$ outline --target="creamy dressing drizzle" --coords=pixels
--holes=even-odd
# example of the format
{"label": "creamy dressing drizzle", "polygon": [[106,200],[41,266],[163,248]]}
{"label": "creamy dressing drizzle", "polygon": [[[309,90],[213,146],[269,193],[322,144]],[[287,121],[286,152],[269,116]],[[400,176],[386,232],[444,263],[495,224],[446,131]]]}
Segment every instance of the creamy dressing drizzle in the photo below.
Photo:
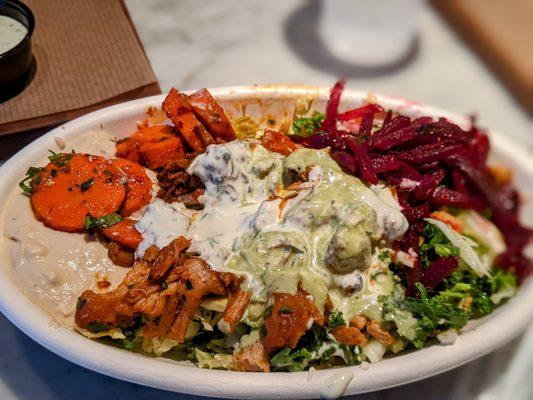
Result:
{"label": "creamy dressing drizzle", "polygon": [[[200,211],[189,210],[179,204],[167,204],[157,199],[149,205],[137,225],[144,239],[136,255],[141,256],[147,247],[153,244],[162,247],[181,235],[192,240],[191,251],[197,252],[216,270],[230,270],[244,277],[244,286],[253,293],[252,301],[264,303],[267,299],[265,290],[293,292],[298,281],[302,282],[305,290],[312,294],[319,308],[323,306],[330,285],[338,286],[339,290],[359,291],[365,286],[361,299],[351,297],[348,302],[340,291],[335,303],[349,315],[354,315],[354,305],[372,309],[377,308],[377,295],[390,292],[388,276],[381,277],[387,288],[370,281],[369,274],[375,274],[375,270],[364,265],[362,270],[332,274],[324,264],[330,243],[339,223],[355,227],[361,225],[359,236],[374,235],[372,240],[383,239],[389,242],[403,235],[408,226],[399,206],[389,189],[383,186],[366,187],[356,178],[344,174],[326,152],[303,149],[286,158],[250,141],[235,141],[227,144],[209,146],[206,152],[198,156],[189,167],[188,172],[197,175],[205,185],[206,190],[201,199],[205,208]],[[284,171],[293,167],[301,169],[311,165],[307,182],[302,183],[295,197],[282,199],[272,197],[282,185]],[[370,262],[376,265],[375,256]]]}
{"label": "creamy dressing drizzle", "polygon": [[339,372],[334,374],[325,380],[324,385],[322,389],[320,394],[323,399],[333,400],[341,397],[354,377],[354,373],[351,371],[346,371],[344,372]]}

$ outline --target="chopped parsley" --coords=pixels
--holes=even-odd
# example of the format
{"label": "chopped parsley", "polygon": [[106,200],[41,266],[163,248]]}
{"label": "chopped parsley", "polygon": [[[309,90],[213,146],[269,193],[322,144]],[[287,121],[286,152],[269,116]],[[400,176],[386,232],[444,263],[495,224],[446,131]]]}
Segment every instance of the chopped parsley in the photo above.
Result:
{"label": "chopped parsley", "polygon": [[281,308],[280,306],[279,313],[282,314],[291,314],[293,311],[294,310],[290,307],[286,306],[282,306]]}
{"label": "chopped parsley", "polygon": [[440,331],[451,329],[459,329],[466,325],[469,319],[483,316],[492,312],[500,301],[511,296],[514,292],[517,284],[515,275],[497,269],[489,276],[478,276],[470,270],[460,270],[453,273],[438,286],[435,294],[431,297],[421,283],[415,283],[416,287],[420,294],[420,298],[408,297],[397,302],[384,299],[379,299],[384,303],[383,312],[385,314],[398,307],[408,311],[419,321],[416,330],[417,336],[412,342],[415,347],[421,348],[429,337],[433,337]]}
{"label": "chopped parsley", "polygon": [[51,150],[49,150],[51,154],[48,158],[50,162],[54,163],[57,166],[62,167],[69,163],[75,154],[74,150],[70,153],[56,153]]}
{"label": "chopped parsley", "polygon": [[293,121],[293,128],[294,134],[300,136],[307,137],[311,135],[320,129],[323,119],[324,121],[325,116],[322,112],[314,111],[310,117],[305,117],[299,118]]}
{"label": "chopped parsley", "polygon": [[94,178],[91,178],[83,182],[80,186],[81,192],[84,192],[88,190],[94,183]]}
{"label": "chopped parsley", "polygon": [[121,216],[115,213],[111,213],[99,218],[94,218],[89,215],[86,216],[84,224],[84,228],[86,231],[90,231],[93,229],[103,228],[107,228],[120,223],[123,219]]}
{"label": "chopped parsley", "polygon": [[40,184],[44,168],[34,167],[32,166],[27,170],[25,178],[19,182],[19,187],[27,194],[33,193],[33,185],[37,185]]}

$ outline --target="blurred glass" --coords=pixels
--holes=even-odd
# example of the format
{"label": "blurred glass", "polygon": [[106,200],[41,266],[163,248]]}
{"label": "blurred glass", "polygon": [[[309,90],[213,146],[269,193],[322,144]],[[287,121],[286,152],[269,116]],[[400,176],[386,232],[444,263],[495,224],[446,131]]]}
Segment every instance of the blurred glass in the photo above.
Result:
{"label": "blurred glass", "polygon": [[418,28],[418,13],[422,0],[323,0],[319,24],[319,33],[324,44],[332,54],[341,59],[362,66],[382,66],[392,64],[399,61],[409,53],[413,44]]}

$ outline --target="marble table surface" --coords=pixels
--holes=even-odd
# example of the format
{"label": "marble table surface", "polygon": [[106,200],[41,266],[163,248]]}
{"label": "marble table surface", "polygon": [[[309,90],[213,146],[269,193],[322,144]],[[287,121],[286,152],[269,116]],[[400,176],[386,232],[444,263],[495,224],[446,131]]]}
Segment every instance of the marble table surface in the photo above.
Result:
{"label": "marble table surface", "polygon": [[[458,112],[479,115],[479,123],[504,132],[529,151],[533,152],[533,121],[518,105],[489,71],[427,5],[423,5],[419,17],[421,34],[416,47],[407,61],[393,68],[371,71],[355,67],[333,57],[319,43],[315,29],[319,9],[317,1],[293,0],[228,0],[224,1],[166,0],[125,0],[163,91],[175,86],[184,89],[203,87],[273,83],[331,85],[339,75],[348,78],[350,87],[409,98]],[[56,356],[31,340],[0,314],[0,400],[56,399],[64,400],[125,399],[194,399],[198,397],[175,394],[124,382],[88,371]],[[468,364],[435,377],[401,387],[353,397],[358,400],[410,399],[414,400],[461,399],[533,399],[533,326],[527,333],[492,353]]]}

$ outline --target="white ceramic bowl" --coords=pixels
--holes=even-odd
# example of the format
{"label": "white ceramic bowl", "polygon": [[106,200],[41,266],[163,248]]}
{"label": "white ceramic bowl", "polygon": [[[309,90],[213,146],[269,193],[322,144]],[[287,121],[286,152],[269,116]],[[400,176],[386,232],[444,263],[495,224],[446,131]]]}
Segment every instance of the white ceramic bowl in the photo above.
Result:
{"label": "white ceramic bowl", "polygon": [[[166,359],[147,357],[92,341],[67,328],[51,323],[51,317],[27,299],[11,281],[6,272],[8,266],[5,260],[0,267],[0,307],[2,312],[18,327],[29,336],[53,352],[76,364],[113,377],[149,386],[179,392],[216,397],[233,398],[318,398],[326,379],[340,370],[318,370],[310,377],[307,372],[289,373],[248,373],[200,369]],[[344,394],[354,394],[378,390],[411,382],[443,372],[481,356],[501,346],[524,330],[533,316],[533,280],[529,280],[514,298],[489,316],[469,324],[453,346],[436,345],[380,361],[364,371],[359,367],[346,367],[354,372],[354,377]],[[9,192],[16,189],[27,168],[42,157],[48,148],[54,148],[54,136],[72,139],[88,131],[102,128],[118,137],[123,137],[134,131],[137,121],[145,118],[145,110],[150,106],[160,107],[164,96],[155,96],[125,103],[100,110],[77,119],[55,129],[23,149],[0,168],[0,208],[4,204]],[[315,108],[323,108],[329,94],[329,88],[259,86],[212,89],[212,93],[220,100],[228,113],[233,116],[241,115],[243,103],[247,105],[246,112],[264,120],[292,115],[295,99],[304,94],[313,96]],[[492,158],[514,170],[516,182],[527,197],[533,194],[533,165],[528,154],[499,134],[491,132]],[[468,119],[431,107],[423,106],[400,99],[376,96],[378,102],[386,108],[391,108],[413,115],[443,116],[461,124],[466,124]],[[357,106],[368,96],[366,92],[346,90],[343,96],[342,108]],[[0,219],[5,209],[0,209]]]}

